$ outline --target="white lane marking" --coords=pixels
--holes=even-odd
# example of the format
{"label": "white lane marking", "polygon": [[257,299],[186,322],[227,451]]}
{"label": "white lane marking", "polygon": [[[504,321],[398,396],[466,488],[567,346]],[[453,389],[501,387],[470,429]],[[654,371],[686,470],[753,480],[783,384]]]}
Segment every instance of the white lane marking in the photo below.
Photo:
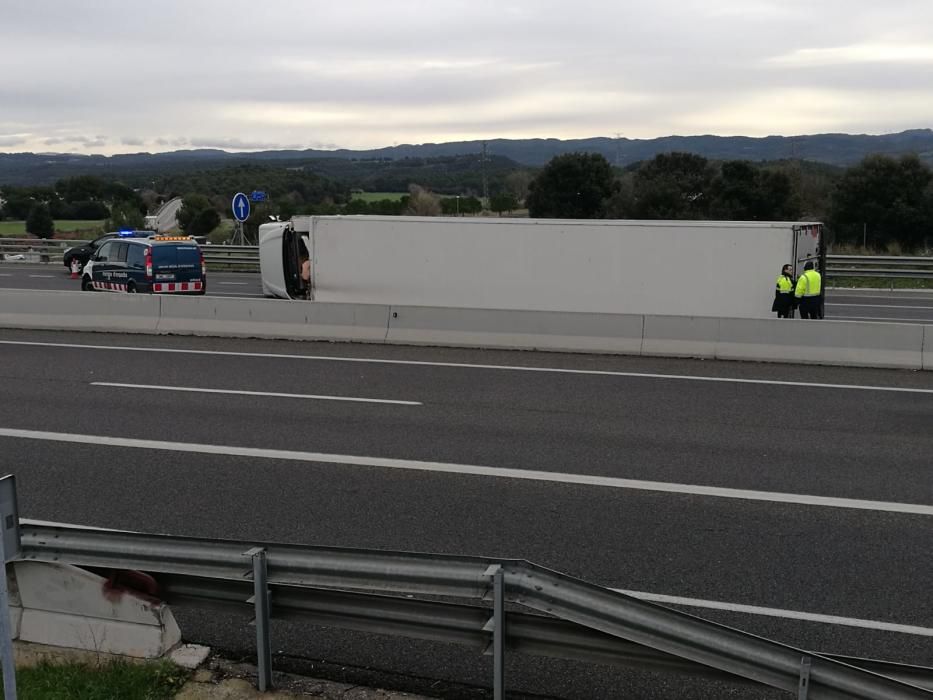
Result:
{"label": "white lane marking", "polygon": [[190,387],[167,386],[101,382],[90,382],[91,386],[136,389],[216,394],[301,399],[325,400],[350,402],[421,406],[420,402],[409,401],[323,395],[311,395],[271,392],[266,392],[242,390],[230,390]]}
{"label": "white lane marking", "polygon": [[616,592],[653,603],[711,609],[819,623],[861,628],[879,631],[893,632],[911,635],[933,637],[933,628],[838,616],[748,605],[657,594],[613,588]]}
{"label": "white lane marking", "polygon": [[880,304],[860,304],[838,303],[826,303],[826,307],[845,307],[868,308],[904,309],[927,310],[933,310],[933,306],[898,305]]}
{"label": "white lane marking", "polygon": [[649,481],[590,475],[398,459],[233,446],[174,442],[96,435],[73,434],[8,428],[0,428],[0,437],[117,447],[292,461],[311,463],[321,463],[488,477],[571,484],[620,489],[647,491],[792,504],[921,515],[933,515],[933,505],[853,499],[801,494],[761,491],[699,485]]}
{"label": "white lane marking", "polygon": [[254,283],[244,282],[218,282],[218,284],[224,285],[228,285],[247,286]]}
{"label": "white lane marking", "polygon": [[829,320],[848,321],[863,321],[884,322],[907,323],[933,325],[933,319],[915,318],[875,317],[850,316],[836,315]]}
{"label": "white lane marking", "polygon": [[115,529],[83,525],[53,521],[38,520],[34,519],[20,518],[19,523],[23,526],[32,526],[53,527],[67,529],[77,529],[99,531],[133,533],[137,531]]}
{"label": "white lane marking", "polygon": [[170,348],[161,348],[60,343],[0,340],[0,345],[119,351],[185,354],[270,359],[278,359],[382,364],[507,371],[519,371],[579,375],[713,382],[817,388],[928,394],[933,394],[933,389],[842,384],[720,377],[597,370],[480,364],[369,358],[300,355],[296,354],[258,353]]}
{"label": "white lane marking", "polygon": [[40,275],[30,274],[32,275],[27,275],[31,278],[53,279],[56,276],[50,275]]}

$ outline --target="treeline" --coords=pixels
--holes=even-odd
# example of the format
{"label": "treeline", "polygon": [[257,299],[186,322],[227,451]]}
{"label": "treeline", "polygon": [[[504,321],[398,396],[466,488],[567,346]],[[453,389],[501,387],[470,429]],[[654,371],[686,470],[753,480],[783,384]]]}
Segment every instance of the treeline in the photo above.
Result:
{"label": "treeline", "polygon": [[933,246],[933,172],[915,154],[896,158],[878,155],[865,158],[861,163],[845,170],[803,164],[798,161],[756,164],[741,160],[717,162],[689,153],[668,153],[629,168],[619,176],[602,156],[591,154],[568,154],[556,157],[546,165],[531,184],[527,205],[531,217],[580,218],[621,218],[667,220],[808,220],[825,222],[830,239],[838,243],[861,244],[878,249],[894,246],[911,251],[923,251]]}
{"label": "treeline", "polygon": [[[574,153],[557,156],[541,169],[526,168],[504,158],[473,156],[375,161],[319,159],[312,163],[246,164],[162,176],[147,182],[122,182],[86,175],[63,179],[49,187],[2,187],[0,218],[41,221],[43,231],[26,229],[43,236],[50,219],[106,220],[105,228],[142,227],[144,213],[154,213],[161,203],[179,195],[185,198],[179,222],[185,231],[197,235],[214,230],[222,217],[229,218],[232,193],[259,190],[269,194],[268,201],[256,205],[247,225],[247,235],[254,240],[257,226],[271,217],[286,219],[297,214],[442,215],[475,215],[486,209],[503,215],[525,207],[531,217],[732,220],[808,220],[825,222],[832,241],[866,245],[877,250],[896,245],[906,251],[920,251],[933,246],[933,171],[915,156],[871,156],[849,169],[799,160],[756,163],[742,160],[714,161],[695,154],[672,152],[618,170],[599,154]],[[407,193],[374,201],[357,196],[360,190]]]}

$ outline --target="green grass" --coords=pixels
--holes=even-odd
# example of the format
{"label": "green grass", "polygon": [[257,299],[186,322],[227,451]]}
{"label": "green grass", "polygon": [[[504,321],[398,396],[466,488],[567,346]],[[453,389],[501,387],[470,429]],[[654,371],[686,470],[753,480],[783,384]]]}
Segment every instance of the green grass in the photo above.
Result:
{"label": "green grass", "polygon": [[893,289],[933,289],[933,279],[887,278],[874,278],[832,277],[829,280],[829,287],[863,288],[882,289],[891,289],[893,283]]}
{"label": "green grass", "polygon": [[398,201],[409,192],[364,192],[362,193],[354,193],[351,195],[351,199],[362,200],[366,202],[374,202],[384,200]]}
{"label": "green grass", "polygon": [[[104,220],[55,220],[55,232],[87,232],[91,234],[96,234],[103,229]],[[26,237],[25,225],[25,221],[0,221],[0,236],[5,237]]]}
{"label": "green grass", "polygon": [[79,664],[56,665],[44,663],[32,668],[17,669],[18,699],[23,700],[169,700],[175,696],[187,679],[189,673],[168,662],[137,664],[122,662],[115,662],[96,667]]}

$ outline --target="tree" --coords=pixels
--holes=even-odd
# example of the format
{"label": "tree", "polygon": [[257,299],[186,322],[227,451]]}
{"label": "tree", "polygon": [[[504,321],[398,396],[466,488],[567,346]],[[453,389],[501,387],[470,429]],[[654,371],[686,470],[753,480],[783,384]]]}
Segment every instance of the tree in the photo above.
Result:
{"label": "tree", "polygon": [[215,229],[220,223],[220,216],[211,204],[206,196],[198,194],[191,194],[185,196],[181,207],[175,216],[180,227],[186,234],[194,236],[206,235]]}
{"label": "tree", "polygon": [[55,226],[48,205],[44,203],[40,203],[34,205],[29,212],[26,221],[25,227],[27,232],[40,238],[47,239],[53,236]]}
{"label": "tree", "polygon": [[495,212],[501,217],[503,212],[511,212],[518,208],[518,202],[515,196],[510,192],[502,192],[491,197],[490,204],[491,210]]}
{"label": "tree", "polygon": [[709,201],[709,192],[714,172],[707,159],[694,154],[673,152],[659,155],[639,167],[634,176],[635,213],[638,218],[651,219],[708,219]]}
{"label": "tree", "polygon": [[144,216],[134,204],[129,202],[118,202],[111,207],[110,218],[104,222],[104,229],[107,231],[115,231],[132,229],[136,230],[143,229],[145,224]]}
{"label": "tree", "polygon": [[404,214],[418,216],[439,216],[442,212],[439,198],[435,195],[421,187],[413,184],[409,186],[409,194],[407,206]]}
{"label": "tree", "polygon": [[614,179],[611,166],[601,154],[570,153],[554,157],[530,184],[527,202],[531,217],[588,219],[603,217],[607,201],[614,191]]}
{"label": "tree", "polygon": [[515,198],[518,203],[524,202],[528,195],[530,186],[534,176],[528,170],[516,170],[505,177],[505,187]]}
{"label": "tree", "polygon": [[905,156],[897,160],[887,156],[877,155],[868,157],[859,164],[847,170],[838,183],[832,195],[830,223],[837,240],[861,243],[864,239],[867,245],[882,248],[895,242],[910,251],[930,244],[933,226],[933,203],[930,199],[933,174],[916,156]]}
{"label": "tree", "polygon": [[722,162],[719,175],[711,182],[709,212],[711,218],[734,221],[773,220],[789,220],[798,218],[800,211],[799,201],[790,177],[786,172],[778,170],[766,170],[747,161],[736,161]]}

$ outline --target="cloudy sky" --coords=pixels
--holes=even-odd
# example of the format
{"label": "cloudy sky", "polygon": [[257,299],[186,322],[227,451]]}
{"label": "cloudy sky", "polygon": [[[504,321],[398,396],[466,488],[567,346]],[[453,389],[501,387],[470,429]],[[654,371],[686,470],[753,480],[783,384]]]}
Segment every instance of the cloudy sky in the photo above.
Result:
{"label": "cloudy sky", "polygon": [[116,153],[208,147],[239,151],[273,148],[368,148],[399,144],[494,138],[622,136],[641,139],[673,134],[786,135],[835,132],[879,134],[933,126],[933,0],[505,0],[337,0],[267,0],[249,3],[232,0],[83,0],[6,0],[0,13],[0,151]]}

